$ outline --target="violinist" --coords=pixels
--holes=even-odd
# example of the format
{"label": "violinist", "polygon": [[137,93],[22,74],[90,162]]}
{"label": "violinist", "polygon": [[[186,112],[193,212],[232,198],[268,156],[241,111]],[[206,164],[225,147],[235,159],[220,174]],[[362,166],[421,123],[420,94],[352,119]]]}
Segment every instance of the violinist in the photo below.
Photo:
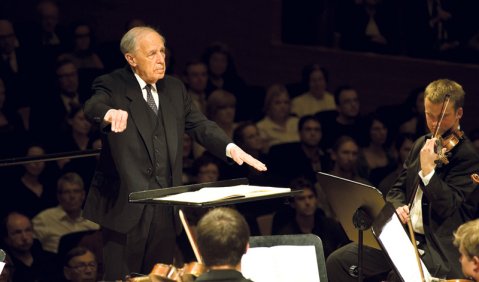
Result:
{"label": "violinist", "polygon": [[473,281],[479,282],[479,219],[476,219],[463,224],[458,228],[454,234],[454,245],[459,249],[460,255],[460,261],[464,275],[465,275],[473,279]]}
{"label": "violinist", "polygon": [[[403,169],[395,183],[386,196],[386,200],[394,205],[397,213],[402,222],[406,223],[410,216],[416,240],[420,242],[418,247],[422,260],[430,273],[435,277],[442,278],[459,278],[463,277],[459,260],[459,255],[451,240],[453,232],[458,226],[471,219],[479,205],[473,192],[476,186],[471,180],[470,175],[475,172],[479,171],[479,157],[470,141],[463,134],[453,146],[441,146],[442,141],[450,139],[448,135],[460,130],[460,121],[464,113],[463,107],[465,94],[462,86],[455,82],[447,79],[441,79],[432,82],[426,87],[424,97],[426,121],[428,128],[432,134],[425,135],[416,140],[410,153],[404,164]],[[333,281],[356,281],[355,273],[350,271],[357,263],[357,244],[349,244],[331,254],[327,261],[328,277]],[[390,267],[381,251],[365,248],[363,273],[366,277],[389,271]],[[447,156],[447,162],[439,163],[438,159],[440,154]]]}
{"label": "violinist", "polygon": [[199,222],[197,226],[197,240],[198,248],[204,263],[209,270],[195,280],[197,282],[212,281],[235,282],[252,282],[251,280],[244,278],[241,272],[241,261],[243,254],[248,250],[250,233],[248,225],[243,216],[233,209],[221,207],[209,211]]}

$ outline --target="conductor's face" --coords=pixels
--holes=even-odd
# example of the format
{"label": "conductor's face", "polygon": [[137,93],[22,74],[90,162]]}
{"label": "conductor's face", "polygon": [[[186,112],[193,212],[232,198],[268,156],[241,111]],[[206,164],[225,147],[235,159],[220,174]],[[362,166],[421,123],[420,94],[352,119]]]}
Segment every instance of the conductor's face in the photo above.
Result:
{"label": "conductor's face", "polygon": [[138,36],[135,49],[132,53],[127,53],[126,56],[128,62],[136,73],[148,84],[153,84],[164,77],[166,69],[165,58],[165,47],[163,38],[158,33],[151,31],[146,31]]}

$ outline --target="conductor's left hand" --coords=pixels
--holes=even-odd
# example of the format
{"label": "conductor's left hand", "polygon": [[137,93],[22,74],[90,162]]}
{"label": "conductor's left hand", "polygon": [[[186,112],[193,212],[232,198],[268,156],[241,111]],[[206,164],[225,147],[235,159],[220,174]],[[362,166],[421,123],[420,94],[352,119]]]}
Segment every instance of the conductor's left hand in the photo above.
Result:
{"label": "conductor's left hand", "polygon": [[267,169],[266,165],[261,162],[245,152],[239,147],[236,145],[232,146],[231,145],[230,151],[230,153],[229,151],[231,157],[237,164],[241,165],[245,163],[255,168],[256,170],[261,171],[266,171]]}

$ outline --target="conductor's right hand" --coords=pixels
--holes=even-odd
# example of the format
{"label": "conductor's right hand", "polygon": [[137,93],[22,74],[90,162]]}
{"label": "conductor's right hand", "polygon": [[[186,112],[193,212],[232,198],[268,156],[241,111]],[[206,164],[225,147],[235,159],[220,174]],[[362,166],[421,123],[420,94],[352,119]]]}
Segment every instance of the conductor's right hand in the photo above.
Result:
{"label": "conductor's right hand", "polygon": [[126,111],[114,109],[111,109],[106,112],[104,119],[105,124],[111,124],[111,130],[114,132],[118,133],[122,132],[126,129],[127,125],[128,114]]}

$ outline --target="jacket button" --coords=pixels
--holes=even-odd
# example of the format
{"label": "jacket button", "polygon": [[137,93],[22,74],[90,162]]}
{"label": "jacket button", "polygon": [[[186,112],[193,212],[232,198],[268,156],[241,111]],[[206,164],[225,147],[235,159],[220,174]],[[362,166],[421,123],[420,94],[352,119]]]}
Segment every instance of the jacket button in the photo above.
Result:
{"label": "jacket button", "polygon": [[146,171],[148,175],[151,175],[152,173],[152,169],[150,168],[149,167]]}

